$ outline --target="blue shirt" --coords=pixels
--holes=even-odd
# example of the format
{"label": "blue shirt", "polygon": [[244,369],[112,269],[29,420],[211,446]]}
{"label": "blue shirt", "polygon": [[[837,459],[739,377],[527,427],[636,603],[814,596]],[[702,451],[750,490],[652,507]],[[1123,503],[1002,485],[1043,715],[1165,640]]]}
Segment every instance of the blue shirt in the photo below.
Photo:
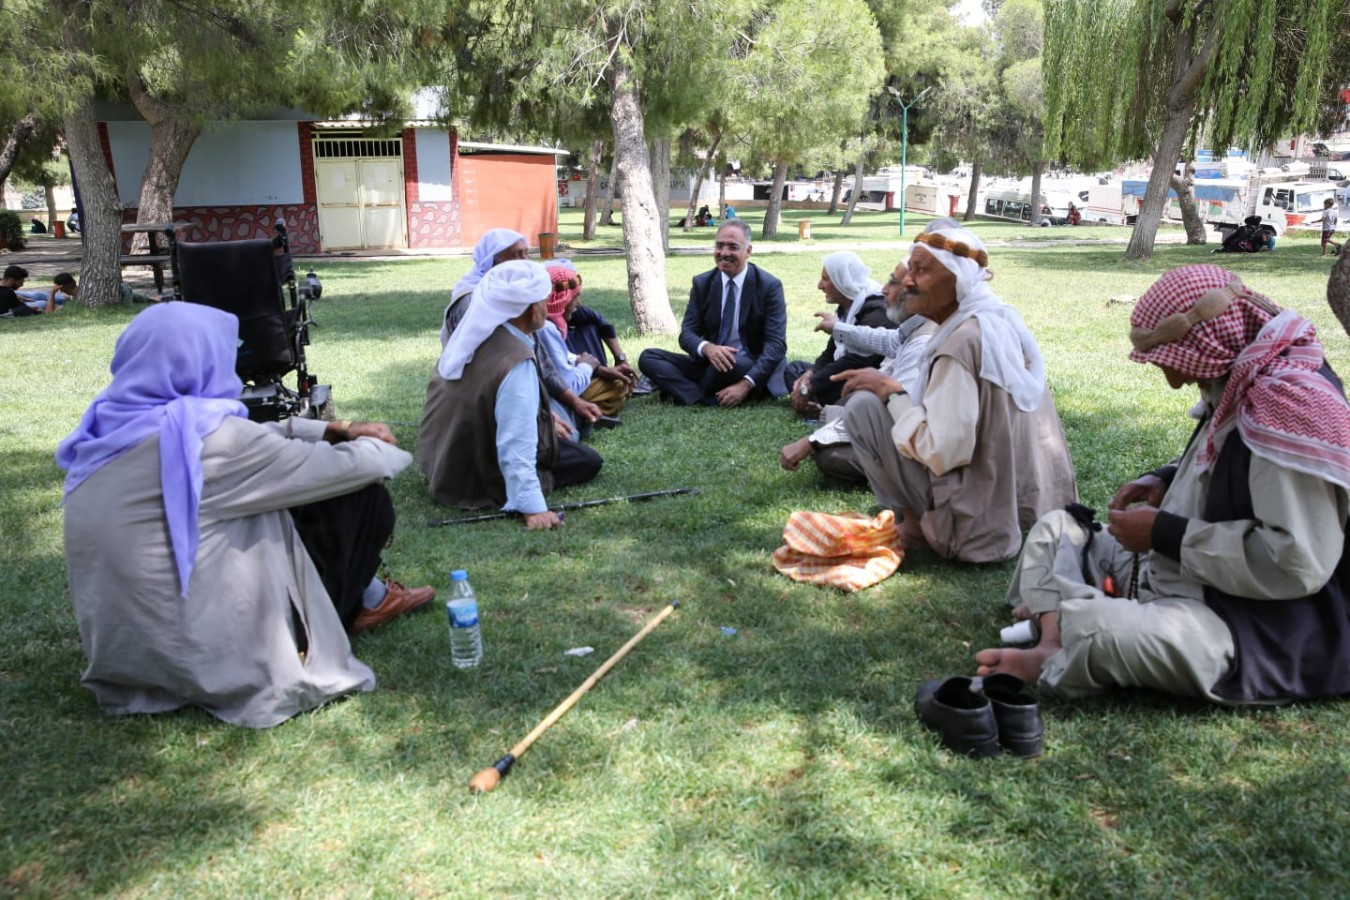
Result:
{"label": "blue shirt", "polygon": [[[537,473],[538,447],[537,421],[540,399],[540,384],[535,360],[531,357],[523,360],[510,370],[499,386],[494,411],[497,424],[496,443],[499,467],[504,477],[507,499],[501,510],[532,514],[546,511],[547,507]],[[504,327],[513,335],[533,349],[533,342],[528,335],[508,323]]]}
{"label": "blue shirt", "polygon": [[569,351],[560,332],[552,322],[546,321],[544,325],[536,334],[541,348],[548,356],[556,373],[571,390],[578,395],[582,394],[589,385],[593,374],[592,367],[585,363],[572,363],[569,359]]}

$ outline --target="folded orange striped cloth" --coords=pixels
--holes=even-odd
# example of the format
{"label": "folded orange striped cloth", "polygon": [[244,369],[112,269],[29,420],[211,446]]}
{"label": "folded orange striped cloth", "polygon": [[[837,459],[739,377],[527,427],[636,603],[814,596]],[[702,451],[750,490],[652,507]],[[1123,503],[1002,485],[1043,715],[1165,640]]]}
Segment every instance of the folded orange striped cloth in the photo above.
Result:
{"label": "folded orange striped cloth", "polygon": [[884,510],[873,519],[856,513],[840,515],[801,511],[791,512],[784,530],[785,545],[774,551],[773,560],[776,570],[794,580],[829,585],[851,592],[869,587],[892,575],[903,561],[904,551],[892,511]]}

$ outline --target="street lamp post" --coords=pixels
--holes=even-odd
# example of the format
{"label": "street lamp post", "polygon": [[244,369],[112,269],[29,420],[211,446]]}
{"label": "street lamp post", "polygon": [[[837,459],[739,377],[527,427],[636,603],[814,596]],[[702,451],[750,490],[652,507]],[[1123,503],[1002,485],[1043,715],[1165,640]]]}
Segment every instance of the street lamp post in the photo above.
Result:
{"label": "street lamp post", "polygon": [[905,228],[907,164],[907,145],[908,131],[907,122],[909,109],[919,103],[932,89],[931,85],[922,90],[909,104],[905,104],[900,98],[899,90],[887,85],[887,90],[900,107],[902,111],[902,165],[900,199],[900,211],[899,232],[900,236],[904,236]]}

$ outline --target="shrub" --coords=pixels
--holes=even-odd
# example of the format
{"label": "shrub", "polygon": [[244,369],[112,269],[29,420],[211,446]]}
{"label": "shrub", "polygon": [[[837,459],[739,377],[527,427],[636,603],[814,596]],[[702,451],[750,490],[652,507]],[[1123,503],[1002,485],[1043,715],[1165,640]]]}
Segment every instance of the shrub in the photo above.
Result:
{"label": "shrub", "polygon": [[10,250],[22,250],[26,245],[22,223],[17,213],[8,210],[0,211],[0,239],[3,239]]}

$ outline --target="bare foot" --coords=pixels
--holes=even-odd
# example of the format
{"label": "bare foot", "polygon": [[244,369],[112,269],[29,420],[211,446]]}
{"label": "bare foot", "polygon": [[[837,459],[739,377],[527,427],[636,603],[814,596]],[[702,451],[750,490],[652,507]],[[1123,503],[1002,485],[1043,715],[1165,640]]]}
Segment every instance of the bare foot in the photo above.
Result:
{"label": "bare foot", "polygon": [[898,531],[903,547],[907,550],[927,550],[931,549],[922,531],[919,517],[908,510],[902,511]]}
{"label": "bare foot", "polygon": [[999,672],[1005,672],[1016,676],[1031,686],[1037,682],[1045,662],[1058,648],[1042,644],[1032,648],[1024,649],[996,648],[983,650],[976,654],[977,675],[983,676]]}

